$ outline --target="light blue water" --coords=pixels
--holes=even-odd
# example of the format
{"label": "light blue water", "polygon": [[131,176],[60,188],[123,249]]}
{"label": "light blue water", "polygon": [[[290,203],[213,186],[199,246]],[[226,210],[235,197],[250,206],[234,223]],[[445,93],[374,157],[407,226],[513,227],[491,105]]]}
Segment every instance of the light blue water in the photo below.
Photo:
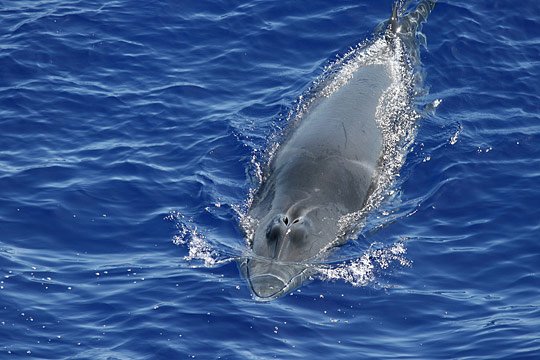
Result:
{"label": "light blue water", "polygon": [[0,357],[52,359],[279,358],[416,358],[532,359],[540,357],[540,190],[539,112],[540,4],[536,1],[443,1],[438,4],[423,29],[428,45],[421,53],[428,95],[418,100],[422,105],[442,100],[435,112],[426,112],[395,187],[398,196],[387,206],[395,211],[393,220],[339,250],[340,257],[377,243],[386,246],[402,242],[406,252],[386,267],[376,263],[369,283],[357,287],[342,279],[327,281],[316,279],[274,303],[255,303],[234,261],[207,267],[199,260],[188,261],[190,247],[171,241],[184,228],[183,238],[205,240],[211,260],[227,260],[246,247],[236,208],[243,206],[254,183],[253,156],[265,152],[268,138],[284,125],[287,112],[330,60],[370,36],[375,26],[390,16],[391,1],[189,1],[175,2],[21,1],[0,2]]}

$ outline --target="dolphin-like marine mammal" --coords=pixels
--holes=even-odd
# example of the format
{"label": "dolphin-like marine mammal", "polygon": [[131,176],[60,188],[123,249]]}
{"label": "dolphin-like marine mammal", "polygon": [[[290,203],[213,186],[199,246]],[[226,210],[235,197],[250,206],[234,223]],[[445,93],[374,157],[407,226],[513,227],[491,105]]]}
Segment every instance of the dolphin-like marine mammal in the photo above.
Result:
{"label": "dolphin-like marine mammal", "polygon": [[[330,93],[322,95],[304,111],[298,124],[273,156],[266,175],[255,195],[248,214],[257,223],[252,242],[253,255],[243,261],[240,266],[256,299],[265,301],[274,299],[294,289],[313,273],[311,263],[321,258],[330,247],[338,245],[345,240],[339,237],[339,221],[344,215],[356,212],[362,209],[373,189],[383,147],[383,136],[376,118],[377,109],[381,105],[381,98],[393,82],[387,65],[374,63],[357,68],[348,80]],[[386,41],[391,42],[399,33],[401,26],[410,26],[414,35],[419,24],[426,19],[435,2],[424,0],[402,20],[398,19],[398,4],[394,5],[391,18],[387,23],[385,35]]]}

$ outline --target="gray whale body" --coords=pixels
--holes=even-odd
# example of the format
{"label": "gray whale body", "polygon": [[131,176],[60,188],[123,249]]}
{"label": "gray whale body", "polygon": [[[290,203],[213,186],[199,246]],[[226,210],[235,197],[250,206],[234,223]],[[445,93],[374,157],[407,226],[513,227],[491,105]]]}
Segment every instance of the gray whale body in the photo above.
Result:
{"label": "gray whale body", "polygon": [[360,68],[348,82],[328,97],[320,100],[303,118],[290,137],[281,145],[270,166],[269,175],[261,186],[249,213],[251,217],[259,221],[253,241],[253,251],[259,258],[248,259],[245,265],[246,276],[253,292],[260,299],[272,298],[302,282],[311,273],[305,263],[316,258],[338,236],[338,221],[343,215],[360,210],[368,197],[382,148],[382,135],[375,118],[376,109],[383,92],[392,83],[388,71],[384,65],[373,65]]}
{"label": "gray whale body", "polygon": [[[374,181],[383,147],[383,136],[376,118],[376,112],[384,92],[391,86],[392,80],[389,68],[382,63],[360,66],[343,85],[328,95],[320,95],[302,116],[300,122],[278,149],[271,162],[268,171],[255,196],[248,215],[257,222],[252,244],[253,255],[241,263],[240,267],[250,286],[251,291],[257,300],[266,301],[274,299],[296,288],[314,272],[311,264],[321,258],[329,247],[339,245],[339,221],[342,216],[362,210],[374,186]],[[396,4],[388,27],[390,35],[398,30]],[[434,2],[428,2],[430,12]]]}

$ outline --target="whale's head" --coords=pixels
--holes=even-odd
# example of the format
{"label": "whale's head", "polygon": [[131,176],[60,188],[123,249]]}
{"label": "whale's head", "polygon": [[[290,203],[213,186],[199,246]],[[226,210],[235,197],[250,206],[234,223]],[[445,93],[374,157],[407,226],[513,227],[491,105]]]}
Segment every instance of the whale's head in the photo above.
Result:
{"label": "whale's head", "polygon": [[252,246],[254,255],[241,264],[242,270],[249,283],[252,292],[259,301],[271,300],[289,292],[297,287],[313,273],[313,263],[335,238],[337,221],[327,215],[325,211],[319,208],[301,209],[296,208],[281,212],[277,211],[271,213],[261,219],[255,233]]}

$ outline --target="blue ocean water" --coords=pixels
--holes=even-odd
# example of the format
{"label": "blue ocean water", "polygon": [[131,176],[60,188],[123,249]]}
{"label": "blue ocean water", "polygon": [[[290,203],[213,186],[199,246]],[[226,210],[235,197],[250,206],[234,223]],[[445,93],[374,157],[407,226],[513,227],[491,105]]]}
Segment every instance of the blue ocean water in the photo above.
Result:
{"label": "blue ocean water", "polygon": [[[370,36],[375,27],[390,16],[391,1],[162,1],[158,2],[112,1],[0,1],[0,357],[49,359],[282,358],[417,358],[532,359],[540,357],[540,189],[539,111],[540,95],[540,3],[536,1],[440,1],[422,30],[428,42],[421,51],[425,85],[430,93],[417,100],[421,104],[441,103],[434,111],[426,110],[395,187],[400,197],[391,204],[399,211],[390,223],[356,240],[363,244],[404,242],[406,261],[379,268],[370,282],[357,287],[342,279],[331,281],[313,280],[291,294],[267,304],[254,301],[234,261],[224,261],[246,248],[238,214],[253,186],[254,155],[265,151],[269,137],[285,124],[287,111],[331,60]],[[191,240],[204,239],[211,264],[198,260],[185,244],[174,244],[180,233]]]}

